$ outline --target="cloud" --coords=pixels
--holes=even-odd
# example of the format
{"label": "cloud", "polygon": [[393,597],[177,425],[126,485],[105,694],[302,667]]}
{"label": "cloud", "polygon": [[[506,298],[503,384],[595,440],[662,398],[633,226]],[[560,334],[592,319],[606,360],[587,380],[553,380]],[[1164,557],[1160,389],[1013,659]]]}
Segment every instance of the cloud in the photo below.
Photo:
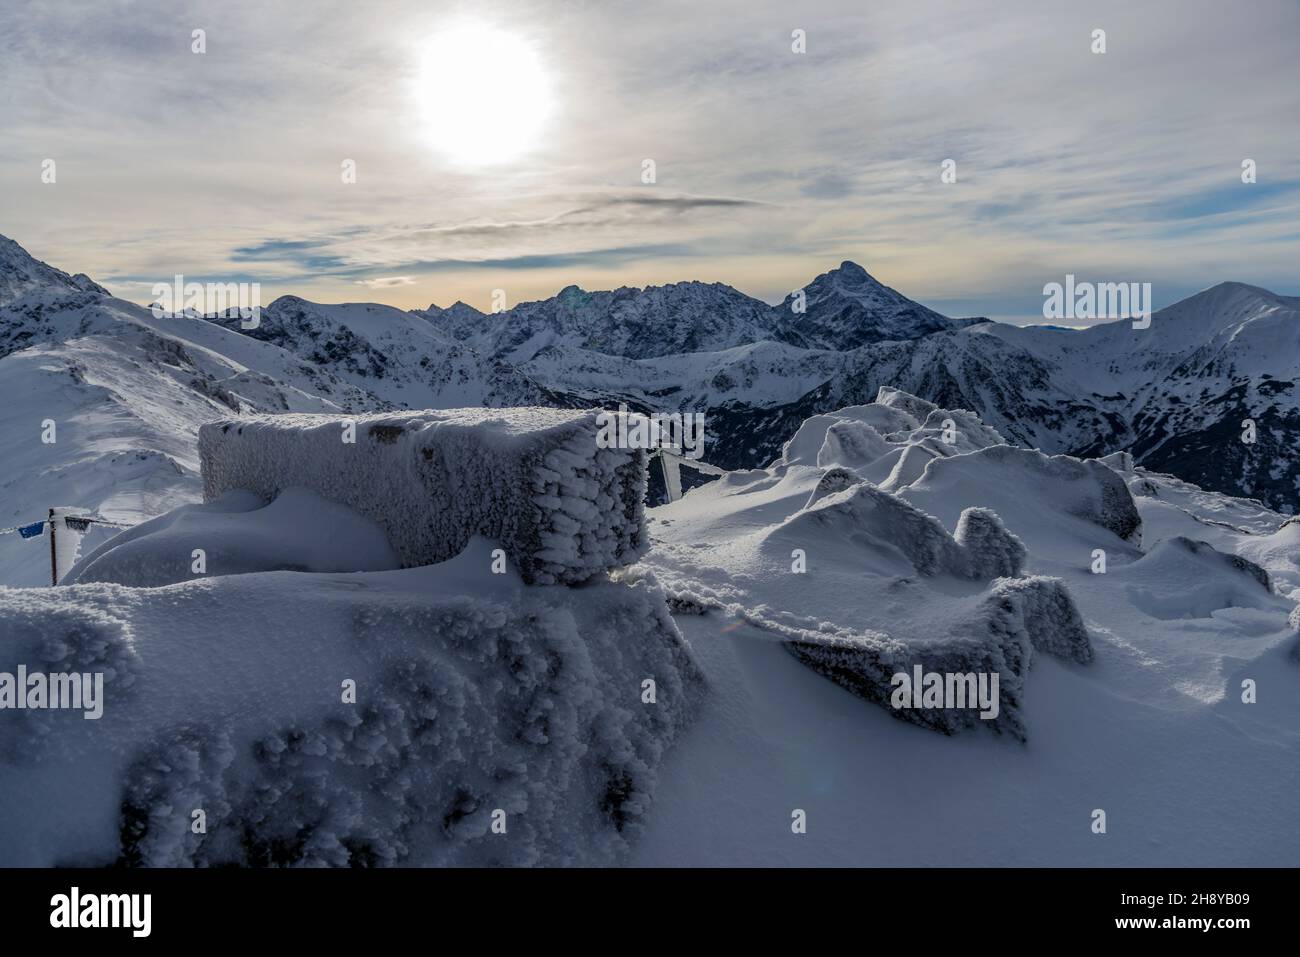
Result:
{"label": "cloud", "polygon": [[[855,259],[910,296],[1018,309],[1048,280],[1067,273],[1148,277],[1168,290],[1232,278],[1295,293],[1300,190],[1293,168],[1300,144],[1300,62],[1293,56],[1300,6],[1289,0],[1256,0],[1248,17],[1215,0],[1098,0],[1087,8],[1042,0],[812,1],[793,11],[734,0],[705,5],[671,0],[628,30],[628,5],[485,0],[470,9],[415,0],[392,0],[381,17],[349,0],[324,0],[306,22],[289,6],[242,0],[202,7],[166,2],[52,4],[11,0],[0,42],[0,190],[6,199],[1,230],[63,268],[98,276],[245,275],[288,283],[307,296],[362,282],[389,302],[426,292],[431,278],[446,300],[477,295],[485,272],[536,273],[538,284],[570,269],[629,286],[663,278],[758,282],[752,293],[775,298],[842,259]],[[529,155],[479,174],[444,164],[420,126],[416,83],[423,39],[451,17],[492,21],[529,38],[553,76],[558,105],[552,122]],[[40,185],[38,164],[46,156],[59,160],[58,185]],[[190,30],[200,23],[208,32],[208,53],[190,53]],[[1090,53],[1091,30],[1107,29],[1108,53]],[[1258,162],[1259,183],[1240,184],[1240,163]],[[639,183],[645,158],[656,160],[657,184]],[[807,32],[807,53],[791,52],[790,30]],[[955,160],[957,183],[940,183],[940,163]],[[340,181],[342,160],[356,161],[356,183]],[[378,283],[411,276],[416,286]]]}
{"label": "cloud", "polygon": [[378,289],[384,289],[415,285],[415,280],[408,276],[396,276],[392,277],[377,277],[366,279],[353,280],[356,284]]}

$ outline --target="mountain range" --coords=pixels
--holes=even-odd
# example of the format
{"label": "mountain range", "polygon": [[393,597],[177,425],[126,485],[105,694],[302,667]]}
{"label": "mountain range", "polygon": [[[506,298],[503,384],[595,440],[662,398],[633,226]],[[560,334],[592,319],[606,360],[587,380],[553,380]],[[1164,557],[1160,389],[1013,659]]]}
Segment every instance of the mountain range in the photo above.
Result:
{"label": "mountain range", "polygon": [[[407,311],[379,304],[324,305],[285,295],[262,309],[260,326],[245,331],[235,316],[157,318],[145,307],[119,299],[89,278],[40,263],[13,241],[0,236],[0,396],[8,408],[10,463],[1,485],[0,526],[42,517],[48,505],[77,505],[130,521],[198,495],[193,440],[199,423],[233,411],[337,411],[531,405],[582,407],[626,403],[635,409],[706,413],[705,460],[729,469],[766,466],[807,416],[873,400],[882,384],[904,390],[946,408],[970,410],[1012,442],[1048,452],[1093,456],[1128,450],[1136,463],[1222,493],[1255,498],[1290,514],[1300,476],[1300,410],[1295,388],[1300,372],[1300,300],[1239,283],[1224,282],[1154,313],[1146,330],[1121,320],[1080,330],[945,317],[875,280],[862,266],[846,261],[773,306],[726,285],[694,282],[596,292],[568,286],[551,298],[487,315],[464,304]],[[41,422],[58,422],[58,442],[41,443]],[[13,571],[0,551],[0,582]]]}

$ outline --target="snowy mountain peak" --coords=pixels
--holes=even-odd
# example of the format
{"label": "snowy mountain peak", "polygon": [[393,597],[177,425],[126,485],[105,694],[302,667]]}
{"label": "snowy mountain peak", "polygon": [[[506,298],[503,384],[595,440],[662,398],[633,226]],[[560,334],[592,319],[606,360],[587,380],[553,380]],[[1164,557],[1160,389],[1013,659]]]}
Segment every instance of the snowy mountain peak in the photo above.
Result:
{"label": "snowy mountain peak", "polygon": [[34,258],[18,243],[0,234],[0,306],[6,305],[38,288],[50,288],[63,291],[90,292],[106,296],[112,295],[84,274],[70,275]]}
{"label": "snowy mountain peak", "polygon": [[860,265],[850,260],[845,260],[834,270],[826,275],[837,275],[843,282],[860,283],[870,282],[878,284],[874,278]]}
{"label": "snowy mountain peak", "polygon": [[485,315],[482,311],[458,299],[451,306],[444,308],[440,307],[435,303],[431,303],[427,309],[423,310],[424,313],[435,315],[446,314],[458,316],[481,316]]}
{"label": "snowy mountain peak", "polygon": [[911,303],[906,297],[875,279],[864,267],[852,261],[846,260],[838,267],[818,276],[807,288],[810,292],[815,290],[822,295],[829,295],[833,294],[855,298],[866,298],[876,301],[903,302]]}
{"label": "snowy mountain peak", "polygon": [[1281,295],[1260,287],[1236,281],[1225,281],[1208,288],[1174,305],[1187,311],[1231,312],[1233,308],[1244,309],[1279,307],[1295,311],[1300,308],[1300,299]]}
{"label": "snowy mountain peak", "polygon": [[841,351],[880,341],[911,340],[936,332],[953,330],[968,325],[967,321],[950,319],[913,301],[875,279],[859,264],[846,260],[838,267],[819,276],[802,289],[803,311],[797,312],[798,294],[790,294],[778,308],[783,322],[783,340],[803,347]]}

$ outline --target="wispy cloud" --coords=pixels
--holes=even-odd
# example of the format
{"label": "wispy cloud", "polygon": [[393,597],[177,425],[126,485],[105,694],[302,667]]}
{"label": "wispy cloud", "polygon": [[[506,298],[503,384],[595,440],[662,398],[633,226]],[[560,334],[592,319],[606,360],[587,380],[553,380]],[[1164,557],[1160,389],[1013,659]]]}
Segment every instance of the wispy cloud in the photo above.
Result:
{"label": "wispy cloud", "polygon": [[394,277],[377,277],[365,279],[355,280],[356,284],[365,286],[375,289],[388,289],[414,285],[416,281],[410,276],[396,276]]}

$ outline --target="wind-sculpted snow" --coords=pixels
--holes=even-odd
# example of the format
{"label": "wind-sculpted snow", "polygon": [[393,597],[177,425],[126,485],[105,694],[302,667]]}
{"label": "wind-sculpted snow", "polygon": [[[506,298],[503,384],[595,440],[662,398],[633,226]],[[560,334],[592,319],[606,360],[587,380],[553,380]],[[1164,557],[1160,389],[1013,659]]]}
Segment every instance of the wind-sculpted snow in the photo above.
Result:
{"label": "wind-sculpted snow", "polygon": [[985,604],[992,631],[1022,632],[1036,650],[1070,661],[1085,663],[1092,661],[1094,654],[1088,632],[1076,603],[1060,579],[1041,576],[1005,578],[996,582]]}
{"label": "wind-sculpted snow", "polygon": [[[581,589],[525,587],[515,574],[491,575],[491,542],[477,540],[454,561],[428,568],[367,574],[264,573],[212,578],[150,590],[102,584],[0,592],[0,629],[7,637],[2,665],[108,671],[102,718],[46,710],[0,726],[0,865],[264,866],[610,864],[622,858],[639,834],[651,804],[664,751],[688,723],[701,688],[698,672],[654,581],[602,582]],[[355,704],[345,700],[346,681],[355,681]],[[654,681],[654,701],[644,700],[645,680]],[[202,810],[206,832],[191,827]]]}
{"label": "wind-sculpted snow", "polygon": [[867,422],[852,420],[842,420],[831,424],[826,430],[822,447],[817,451],[816,464],[820,466],[842,465],[853,467],[870,464],[889,451],[889,444],[873,426]]}
{"label": "wind-sculpted snow", "polygon": [[947,457],[1006,443],[1002,436],[972,413],[962,410],[946,410],[894,388],[881,387],[875,402],[808,417],[785,444],[777,464],[794,465],[843,466],[860,471],[863,475],[892,489],[902,488],[918,477],[932,458]]}
{"label": "wind-sculpted snow", "polygon": [[929,417],[931,413],[938,411],[938,407],[934,403],[894,387],[882,385],[879,389],[874,404],[887,408],[894,409],[904,412],[913,420],[913,428]]}
{"label": "wind-sculpted snow", "polygon": [[[1023,685],[1036,652],[1083,665],[1093,658],[1089,633],[1067,587],[1058,577],[1024,576],[1030,550],[995,511],[967,493],[949,526],[903,496],[872,484],[883,475],[897,476],[909,453],[926,455],[921,463],[973,461],[976,470],[1002,482],[995,460],[978,456],[1002,448],[1000,436],[966,411],[943,409],[893,389],[881,391],[881,402],[808,418],[770,469],[736,472],[688,493],[680,502],[654,510],[653,547],[643,564],[663,581],[679,614],[730,614],[770,635],[806,665],[863,698],[888,708],[895,717],[948,733],[982,726],[1023,740],[1030,733],[1022,702]],[[961,702],[942,707],[906,708],[894,703],[895,676],[922,673],[998,676],[996,710]],[[1067,490],[1051,504],[1080,510],[1089,499],[1054,473]],[[1098,465],[1126,494],[1122,479]],[[1102,497],[1095,481],[1084,488]]]}
{"label": "wind-sculpted snow", "polygon": [[1027,553],[1024,543],[1008,531],[996,513],[986,508],[972,507],[963,510],[958,520],[953,538],[968,557],[973,577],[1015,576],[1021,573]]}
{"label": "wind-sculpted snow", "polygon": [[[793,655],[808,666],[861,697],[887,707],[896,716],[948,734],[983,726],[1025,741],[1028,735],[1022,701],[1024,681],[1035,650],[1080,663],[1092,661],[1092,651],[1086,628],[1073,601],[1060,580],[1040,577],[999,579],[975,615],[955,622],[947,639],[918,648],[880,639],[831,637],[820,641],[791,641],[786,645]],[[919,663],[924,673],[999,675],[999,705],[996,717],[984,718],[978,705],[902,710],[891,707],[892,675],[911,672]]]}
{"label": "wind-sculpted snow", "polygon": [[267,499],[298,485],[355,510],[382,528],[405,567],[434,563],[457,554],[473,534],[494,538],[529,583],[581,582],[599,573],[634,562],[644,551],[645,451],[596,447],[596,414],[526,407],[499,411],[477,409],[367,416],[351,419],[323,416],[268,416],[225,420],[205,425],[199,433],[205,496],[209,501],[232,489],[247,489]]}
{"label": "wind-sculpted snow", "polygon": [[[224,575],[281,570],[321,572],[376,571],[401,567],[381,528],[345,506],[324,499],[306,489],[289,488],[268,504],[251,491],[231,490],[213,502],[183,506],[122,532],[81,559],[60,583],[110,582],[138,587],[156,587],[190,580],[198,575]],[[195,571],[195,548],[202,552],[202,569]]]}
{"label": "wind-sculpted snow", "polygon": [[848,489],[821,496],[783,522],[778,530],[782,536],[794,540],[805,534],[812,540],[825,535],[847,535],[856,542],[880,551],[898,551],[918,574],[931,576],[944,574],[976,580],[986,580],[1005,575],[1018,575],[1026,553],[1023,544],[1007,531],[996,514],[986,509],[967,509],[961,514],[954,536],[938,521],[897,496],[881,490],[862,480]]}
{"label": "wind-sculpted snow", "polygon": [[1210,618],[1223,608],[1272,608],[1273,583],[1267,571],[1256,563],[1238,555],[1222,553],[1209,543],[1175,535],[1161,542],[1137,561],[1115,570],[1116,580],[1126,588],[1126,597],[1133,606],[1151,617],[1164,620]]}
{"label": "wind-sculpted snow", "polygon": [[1055,456],[1007,445],[997,445],[949,458],[936,458],[927,463],[922,474],[899,493],[925,508],[942,503],[949,511],[960,502],[989,504],[996,508],[1018,501],[1019,506],[1006,505],[1014,511],[1049,513],[1081,519],[1103,528],[1124,542],[1139,543],[1142,521],[1127,485],[1119,475],[1099,462],[1060,455]]}
{"label": "wind-sculpted snow", "polygon": [[[1254,503],[1226,500],[1136,468],[1130,455],[1112,455],[1104,463],[1016,448],[968,411],[943,408],[895,388],[881,388],[877,402],[812,416],[800,426],[769,469],[734,472],[650,513],[653,546],[643,565],[663,581],[679,614],[732,616],[772,637],[814,670],[902,719],[949,733],[981,726],[1026,739],[1034,725],[1022,702],[1031,664],[1041,653],[1078,666],[1094,661],[1096,636],[1075,592],[1086,584],[1095,616],[1117,605],[1147,622],[1212,618],[1224,628],[1231,615],[1244,633],[1281,626],[1268,570],[1255,561],[1165,531],[1173,520],[1242,533],[1274,569],[1284,563],[1285,543],[1300,534],[1287,527],[1264,539],[1278,520]],[[994,717],[972,707],[898,708],[892,698],[891,679],[920,665],[923,672],[970,674],[997,670],[1002,704]],[[1143,518],[1129,486],[1145,483],[1161,517],[1143,553]],[[1300,564],[1290,562],[1286,579],[1300,596]],[[1206,518],[1214,506],[1227,509],[1222,523]]]}

